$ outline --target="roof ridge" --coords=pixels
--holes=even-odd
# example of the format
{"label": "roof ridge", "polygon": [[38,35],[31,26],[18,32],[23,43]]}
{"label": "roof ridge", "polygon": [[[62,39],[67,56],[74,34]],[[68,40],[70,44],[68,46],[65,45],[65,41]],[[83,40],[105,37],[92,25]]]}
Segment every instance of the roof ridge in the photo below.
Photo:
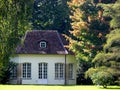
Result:
{"label": "roof ridge", "polygon": [[61,44],[63,47],[66,55],[67,53],[68,55],[68,52],[64,46],[60,37],[59,33],[57,32],[56,32]]}

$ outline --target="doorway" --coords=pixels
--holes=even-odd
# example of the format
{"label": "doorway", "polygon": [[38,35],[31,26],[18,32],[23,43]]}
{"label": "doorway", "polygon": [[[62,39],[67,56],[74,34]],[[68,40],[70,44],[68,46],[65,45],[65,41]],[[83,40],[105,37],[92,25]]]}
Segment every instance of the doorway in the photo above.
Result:
{"label": "doorway", "polygon": [[39,67],[38,71],[39,69],[38,76],[38,84],[48,84],[47,80],[48,74],[48,70],[47,72],[48,68],[48,64],[46,63],[39,63],[38,69]]}

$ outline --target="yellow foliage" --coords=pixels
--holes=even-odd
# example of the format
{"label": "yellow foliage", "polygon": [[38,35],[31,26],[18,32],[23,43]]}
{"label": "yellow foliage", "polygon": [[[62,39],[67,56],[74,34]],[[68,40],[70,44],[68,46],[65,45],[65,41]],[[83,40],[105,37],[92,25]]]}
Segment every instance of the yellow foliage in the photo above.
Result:
{"label": "yellow foliage", "polygon": [[73,33],[74,36],[79,36],[80,34],[80,30],[74,30]]}
{"label": "yellow foliage", "polygon": [[86,49],[84,49],[82,50],[86,53],[90,53],[90,50]]}
{"label": "yellow foliage", "polygon": [[71,21],[81,21],[80,17],[81,19],[82,17],[84,13],[85,12],[83,12],[79,10],[81,9],[77,8],[72,12],[70,13],[74,14],[69,17],[73,20]]}
{"label": "yellow foliage", "polygon": [[71,2],[68,2],[69,7],[75,6],[79,6],[83,4],[86,0],[71,0]]}
{"label": "yellow foliage", "polygon": [[101,33],[99,33],[98,36],[100,38],[104,35]]}
{"label": "yellow foliage", "polygon": [[82,4],[87,0],[72,0],[72,3],[76,5],[78,5]]}
{"label": "yellow foliage", "polygon": [[71,22],[72,29],[73,27],[74,32],[72,32],[72,34],[79,33],[80,35],[80,31],[84,29],[87,30],[88,30],[88,24],[85,22],[73,22],[72,24]]}

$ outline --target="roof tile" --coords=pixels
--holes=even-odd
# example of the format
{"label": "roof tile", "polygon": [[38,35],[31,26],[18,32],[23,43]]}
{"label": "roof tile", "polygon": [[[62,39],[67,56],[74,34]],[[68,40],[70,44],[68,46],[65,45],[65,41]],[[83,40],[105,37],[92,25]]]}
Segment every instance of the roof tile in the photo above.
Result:
{"label": "roof tile", "polygon": [[[26,34],[25,39],[23,45],[19,45],[16,49],[16,53],[19,54],[73,54],[73,53],[69,51],[69,50],[64,47],[64,45],[68,44],[68,43],[63,36],[56,31],[54,30],[35,30],[31,31],[28,31]],[[45,41],[47,44],[46,48],[42,48],[40,47],[40,43],[41,41]]]}

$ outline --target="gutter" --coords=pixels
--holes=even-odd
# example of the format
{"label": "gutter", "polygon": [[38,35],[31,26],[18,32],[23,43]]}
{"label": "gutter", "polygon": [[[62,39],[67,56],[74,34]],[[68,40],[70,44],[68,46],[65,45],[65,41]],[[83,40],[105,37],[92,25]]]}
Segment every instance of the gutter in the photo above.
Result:
{"label": "gutter", "polygon": [[66,73],[67,75],[66,70],[67,72],[66,68],[66,64],[67,66],[66,61],[66,53],[65,55],[65,80],[64,85],[67,85],[67,76]]}
{"label": "gutter", "polygon": [[62,41],[58,32],[57,31],[57,35],[63,48],[64,48],[65,54],[64,53],[65,57],[65,64],[64,71],[65,69],[64,74],[64,85],[67,85],[67,71],[66,73],[67,69],[66,71],[67,63],[66,55],[68,54],[68,52],[64,46]]}

